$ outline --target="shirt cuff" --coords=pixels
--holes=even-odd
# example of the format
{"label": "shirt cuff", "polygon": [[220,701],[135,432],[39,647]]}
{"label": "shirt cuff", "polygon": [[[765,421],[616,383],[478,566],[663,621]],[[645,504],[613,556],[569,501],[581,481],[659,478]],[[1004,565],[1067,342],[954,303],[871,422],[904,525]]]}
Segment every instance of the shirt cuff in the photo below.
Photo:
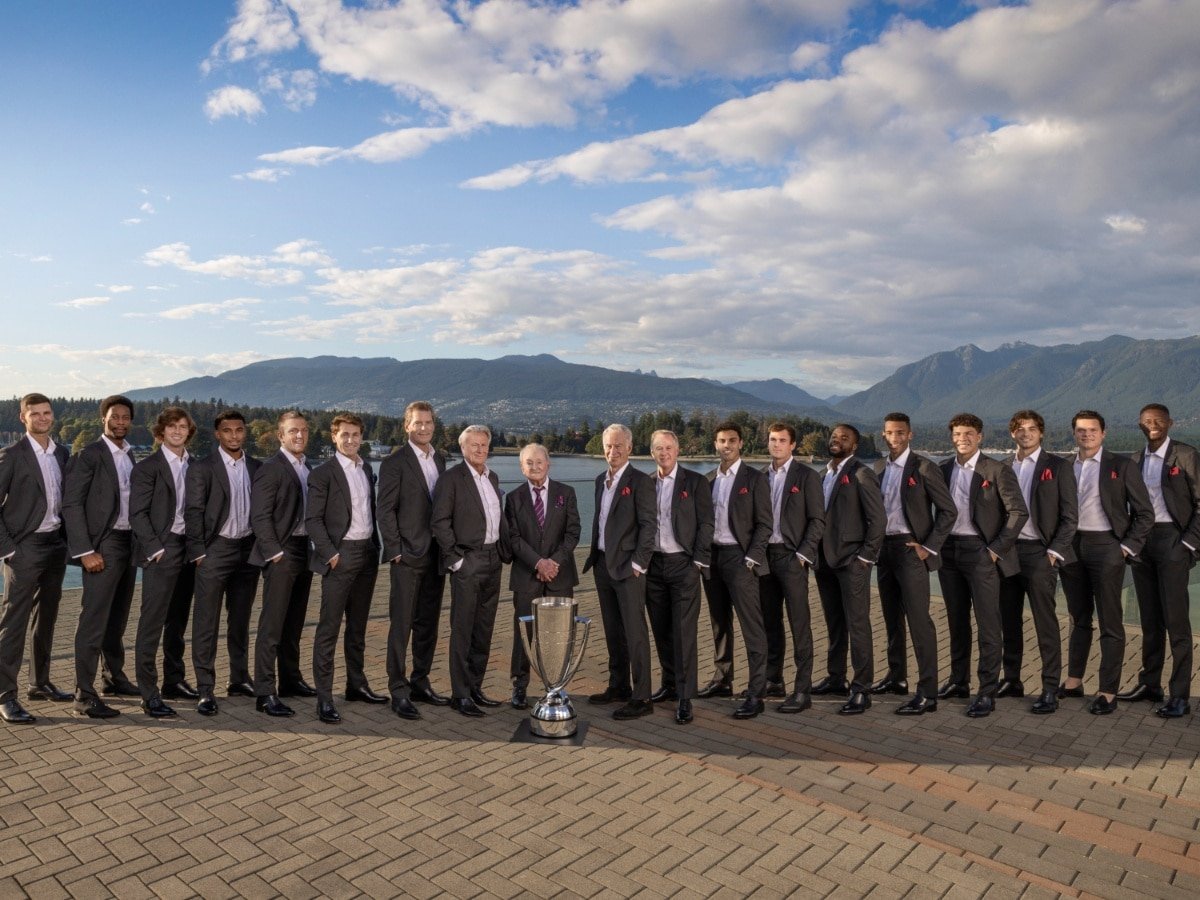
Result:
{"label": "shirt cuff", "polygon": [[939,555],[938,553],[927,546],[921,545],[922,549],[923,549],[930,555],[936,557]]}
{"label": "shirt cuff", "polygon": [[391,563],[399,563],[402,558],[402,554],[399,554],[390,560]]}
{"label": "shirt cuff", "polygon": [[1047,549],[1048,555],[1052,556],[1060,562],[1064,561],[1064,557],[1059,553],[1051,549]]}
{"label": "shirt cuff", "polygon": [[282,550],[265,561],[270,562],[275,562],[275,561],[283,558],[284,553]]}
{"label": "shirt cuff", "polygon": [[451,566],[449,571],[454,572],[459,571],[463,564],[466,558],[461,558]]}
{"label": "shirt cuff", "polygon": [[645,574],[646,569],[635,562],[631,564],[633,569],[640,574]]}
{"label": "shirt cuff", "polygon": [[1196,548],[1187,542],[1181,540],[1181,543],[1186,547],[1193,552],[1196,552]]}
{"label": "shirt cuff", "polygon": [[16,550],[14,550],[2,557],[0,557],[0,561],[6,561],[15,555]]}
{"label": "shirt cuff", "polygon": [[698,561],[694,561],[694,564],[698,567],[702,569],[708,569],[709,565]]}
{"label": "shirt cuff", "polygon": [[198,563],[205,559],[207,554],[203,554],[191,560],[194,563]]}
{"label": "shirt cuff", "polygon": [[870,566],[874,565],[874,561],[865,558],[861,556],[859,556],[856,558]]}
{"label": "shirt cuff", "polygon": [[1123,543],[1119,545],[1121,548],[1128,557],[1134,557],[1137,555]]}
{"label": "shirt cuff", "polygon": [[813,565],[812,561],[801,553],[797,551],[794,556],[809,566]]}
{"label": "shirt cuff", "polygon": [[162,558],[165,553],[165,548],[163,548],[146,558],[148,562],[155,562]]}
{"label": "shirt cuff", "polygon": [[85,556],[92,554],[94,551],[90,549],[89,550],[79,554],[74,555],[70,558],[75,559],[80,559]]}

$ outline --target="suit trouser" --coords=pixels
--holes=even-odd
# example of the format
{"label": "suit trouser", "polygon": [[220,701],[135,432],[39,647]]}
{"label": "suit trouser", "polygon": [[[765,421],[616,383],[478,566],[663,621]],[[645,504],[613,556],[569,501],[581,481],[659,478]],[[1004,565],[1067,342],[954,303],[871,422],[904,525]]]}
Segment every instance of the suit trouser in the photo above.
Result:
{"label": "suit trouser", "polygon": [[313,575],[308,566],[307,536],[294,534],[283,545],[283,555],[278,562],[268,562],[262,569],[263,591],[255,644],[255,692],[260,698],[276,694],[280,685],[291,686],[302,681],[299,644],[305,623]]}
{"label": "suit trouser", "polygon": [[994,697],[998,687],[1002,653],[1001,621],[999,607],[1000,573],[984,541],[980,538],[951,535],[942,547],[942,563],[939,574],[950,635],[951,683],[966,685],[970,683],[971,641],[971,616],[973,608],[977,633],[979,656],[977,672],[980,696]]}
{"label": "suit trouser", "polygon": [[632,575],[623,579],[613,579],[608,570],[604,552],[597,550],[594,556],[593,573],[600,605],[608,654],[608,688],[620,694],[630,693],[634,700],[648,700],[651,694],[650,641],[646,618],[646,577]]}
{"label": "suit trouser", "polygon": [[[432,544],[427,554],[416,566],[404,561],[390,565],[389,624],[387,659],[389,691],[393,697],[408,697],[412,686],[427,689],[435,652],[446,576],[437,566],[438,551]],[[406,673],[406,661],[411,640],[411,674]]]}
{"label": "suit trouser", "polygon": [[697,630],[700,607],[701,579],[699,570],[690,555],[682,552],[669,554],[654,552],[645,578],[646,607],[660,665],[662,687],[674,689],[680,699],[692,699],[696,696],[698,676],[697,667]]}
{"label": "suit trouser", "polygon": [[1133,563],[1132,569],[1143,633],[1142,662],[1139,683],[1156,688],[1160,687],[1165,658],[1164,645],[1169,640],[1172,658],[1172,672],[1169,684],[1169,697],[1190,697],[1193,652],[1191,623],[1189,617],[1189,573],[1195,562],[1195,555],[1180,541],[1182,531],[1173,523],[1158,523],[1153,526],[1138,562]]}
{"label": "suit trouser", "polygon": [[365,690],[369,686],[365,674],[365,633],[378,571],[378,549],[372,540],[343,540],[339,547],[338,566],[322,576],[320,613],[313,645],[313,683],[319,702],[332,703],[335,648],[344,617],[345,621],[343,648],[346,670],[347,689]]}
{"label": "suit trouser", "polygon": [[249,683],[249,625],[254,597],[257,590],[259,570],[247,561],[254,542],[252,535],[240,539],[218,537],[208,546],[205,558],[196,566],[192,639],[193,665],[198,688],[213,688],[215,681],[215,666],[222,594],[224,595],[227,614],[227,647],[229,659],[229,677],[231,683]]}
{"label": "suit trouser", "polygon": [[769,545],[768,550],[769,573],[759,578],[760,601],[763,614],[767,643],[766,682],[782,684],[786,643],[783,627],[783,617],[785,607],[790,628],[796,672],[793,691],[807,693],[811,688],[813,664],[813,642],[809,601],[809,585],[808,570],[785,545]]}
{"label": "suit trouser", "polygon": [[97,699],[94,683],[98,665],[105,682],[125,681],[123,639],[128,620],[136,576],[131,556],[131,532],[114,530],[93,549],[103,557],[105,566],[99,573],[82,572],[83,588],[80,613],[75,638],[76,700]]}
{"label": "suit trouser", "polygon": [[[145,701],[161,696],[156,661],[160,640],[164,650],[164,683],[175,684],[183,680],[182,669],[183,635],[193,595],[195,566],[185,559],[186,536],[172,534],[165,539],[163,556],[143,568],[141,604],[135,642],[135,664],[138,687]],[[166,659],[169,644],[175,661],[169,665]]]}
{"label": "suit trouser", "polygon": [[496,543],[467,552],[458,570],[450,574],[451,593],[450,677],[453,698],[465,699],[481,691],[488,663],[501,583],[502,565]]}
{"label": "suit trouser", "polygon": [[936,696],[938,674],[937,635],[929,612],[930,598],[929,569],[909,543],[915,540],[910,533],[886,536],[878,561],[877,581],[881,607],[887,635],[888,678],[900,681],[907,681],[907,656],[905,622],[911,635],[918,674],[918,688],[927,698]]}
{"label": "suit trouser", "polygon": [[835,680],[844,680],[846,676],[847,643],[853,668],[851,692],[865,692],[873,681],[873,648],[869,609],[870,589],[870,566],[857,559],[852,559],[848,564],[835,568],[823,566],[816,570],[816,581],[829,635],[829,648],[827,658],[827,673]]}
{"label": "suit trouser", "polygon": [[1068,677],[1083,679],[1091,647],[1094,613],[1100,628],[1100,652],[1099,693],[1115,694],[1120,688],[1125,642],[1121,594],[1125,568],[1124,556],[1117,538],[1110,532],[1077,532],[1075,539],[1076,561],[1063,567],[1061,575],[1071,621],[1071,628],[1068,646]]}
{"label": "suit trouser", "polygon": [[1044,543],[1038,540],[1018,540],[1016,544],[1020,566],[1019,573],[1002,579],[1000,590],[1000,607],[1003,638],[1002,669],[1006,680],[1021,681],[1024,629],[1023,614],[1025,599],[1027,595],[1039,648],[1043,692],[1056,690],[1061,678],[1061,636],[1055,601],[1055,591],[1058,577],[1057,569],[1050,564]]}
{"label": "suit trouser", "polygon": [[748,691],[750,696],[760,698],[765,695],[767,642],[759,593],[758,576],[745,565],[745,553],[740,547],[713,544],[711,565],[703,581],[714,638],[714,680],[732,687],[734,655],[733,615],[736,610],[746,648],[749,676]]}
{"label": "suit trouser", "polygon": [[3,565],[4,585],[0,608],[0,702],[16,698],[17,680],[24,657],[26,639],[31,617],[33,621],[33,634],[30,671],[31,685],[41,685],[50,681],[50,664],[54,633],[66,564],[66,546],[59,532],[30,535],[19,543],[15,553]]}

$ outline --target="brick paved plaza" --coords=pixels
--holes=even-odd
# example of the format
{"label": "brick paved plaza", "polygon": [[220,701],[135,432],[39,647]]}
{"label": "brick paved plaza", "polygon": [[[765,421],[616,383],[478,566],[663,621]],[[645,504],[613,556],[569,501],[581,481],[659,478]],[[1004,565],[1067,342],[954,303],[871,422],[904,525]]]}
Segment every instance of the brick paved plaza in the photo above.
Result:
{"label": "brick paved plaza", "polygon": [[[163,724],[140,714],[133,699],[115,702],[125,715],[101,724],[70,715],[70,706],[29,701],[37,725],[0,728],[0,897],[172,897],[781,896],[1200,897],[1200,723],[1154,718],[1149,704],[1124,704],[1115,716],[1092,717],[1081,700],[1067,700],[1056,716],[1032,717],[1026,700],[1000,700],[998,714],[977,722],[962,715],[966,701],[943,702],[938,713],[911,719],[890,714],[900,698],[879,699],[865,716],[847,719],[834,714],[839,701],[817,698],[813,710],[794,717],[768,712],[747,724],[730,719],[730,701],[697,701],[695,723],[677,727],[667,706],[652,717],[623,724],[577,700],[589,728],[582,748],[509,742],[524,715],[505,707],[479,721],[423,706],[423,722],[403,722],[385,707],[340,703],[342,726],[321,725],[310,701],[295,701],[297,717],[278,721],[255,712],[252,700],[219,696],[220,714],[209,721],[180,703],[181,719]],[[368,635],[367,672],[376,690],[385,690],[386,571],[378,584]],[[509,608],[501,603],[486,690],[508,697]],[[53,678],[67,688],[78,591],[64,598]],[[603,686],[604,644],[598,629],[572,691],[578,698]],[[1130,628],[1125,684],[1136,674],[1141,633]],[[707,680],[711,653],[707,617],[702,615],[700,678]],[[813,590],[818,678],[823,673],[824,631]],[[1036,642],[1027,636],[1025,684],[1036,687]],[[447,693],[444,620],[434,686]],[[600,620],[589,576],[580,595],[583,612]],[[308,656],[319,593],[314,590],[304,658]],[[883,658],[883,627],[876,619],[876,673]],[[934,604],[944,665],[947,657],[940,604]]]}

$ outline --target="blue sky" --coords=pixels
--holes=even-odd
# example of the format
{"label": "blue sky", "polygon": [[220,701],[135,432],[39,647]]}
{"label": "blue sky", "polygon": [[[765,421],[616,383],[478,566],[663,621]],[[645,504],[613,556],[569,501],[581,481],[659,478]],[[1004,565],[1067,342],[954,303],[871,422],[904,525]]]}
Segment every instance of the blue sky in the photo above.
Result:
{"label": "blue sky", "polygon": [[551,352],[573,361],[729,380],[780,376],[820,395],[862,388],[919,356],[965,343],[1073,342],[1107,336],[1172,337],[1195,333],[1200,263],[1200,4],[1192,0],[1055,0],[1025,4],[745,0],[490,0],[480,3],[243,0],[239,3],[8,3],[0,12],[0,316],[0,379],[6,396],[33,390],[78,396],[167,383],[272,357],[330,355],[417,358]]}

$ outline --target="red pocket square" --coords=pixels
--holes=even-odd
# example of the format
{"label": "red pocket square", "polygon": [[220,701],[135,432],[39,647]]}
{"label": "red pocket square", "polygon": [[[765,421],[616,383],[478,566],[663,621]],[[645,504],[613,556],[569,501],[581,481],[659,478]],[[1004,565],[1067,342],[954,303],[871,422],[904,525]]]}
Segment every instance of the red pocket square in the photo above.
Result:
{"label": "red pocket square", "polygon": [[1118,480],[1119,476],[1118,471],[1114,469],[1110,471],[1110,480]]}
{"label": "red pocket square", "polygon": [[908,486],[913,487],[917,487],[917,479],[913,476],[908,477]]}
{"label": "red pocket square", "polygon": [[738,495],[745,495],[749,493],[748,487],[743,486],[739,490]]}
{"label": "red pocket square", "polygon": [[687,499],[688,497],[688,493],[685,489],[684,491],[682,491],[680,495],[681,499]]}
{"label": "red pocket square", "polygon": [[1171,467],[1168,474],[1172,477],[1178,476],[1180,473],[1180,469],[1177,465]]}
{"label": "red pocket square", "polygon": [[1045,469],[1040,477],[1040,481],[1053,481],[1053,474],[1051,469]]}
{"label": "red pocket square", "polygon": [[850,485],[850,479],[848,475],[842,475],[840,480],[840,484],[845,485]]}
{"label": "red pocket square", "polygon": [[800,490],[798,486],[794,485],[790,488],[790,493],[795,494],[796,494],[800,493]]}
{"label": "red pocket square", "polygon": [[628,496],[632,493],[630,487],[627,486],[621,489],[621,496]]}
{"label": "red pocket square", "polygon": [[981,488],[984,489],[990,487],[991,483],[988,479],[984,479],[981,484]]}

